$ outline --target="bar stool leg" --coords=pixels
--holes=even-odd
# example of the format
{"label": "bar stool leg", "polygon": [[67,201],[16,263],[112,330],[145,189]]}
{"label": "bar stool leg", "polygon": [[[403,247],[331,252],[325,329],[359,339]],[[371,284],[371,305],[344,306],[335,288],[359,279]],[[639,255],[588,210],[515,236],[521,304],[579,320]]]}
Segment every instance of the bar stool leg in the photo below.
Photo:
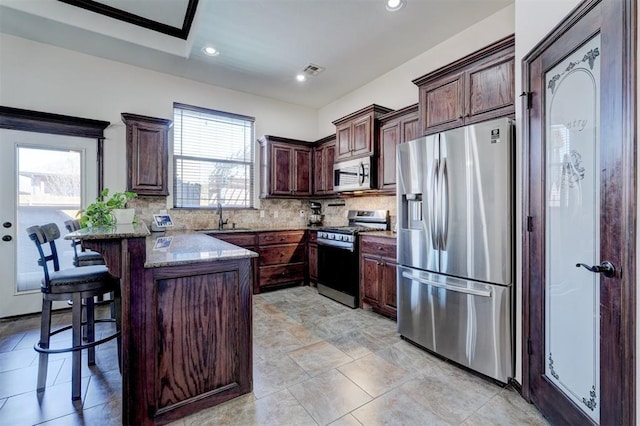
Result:
{"label": "bar stool leg", "polygon": [[[48,300],[43,299],[42,308],[41,325],[41,329],[39,346],[43,349],[49,349],[50,336],[51,318],[52,302]],[[39,358],[37,388],[37,392],[43,392],[46,386],[46,379],[48,367],[48,353],[40,353]]]}
{"label": "bar stool leg", "polygon": [[[77,347],[82,345],[82,302],[81,293],[73,293],[72,324],[73,346]],[[81,359],[82,351],[78,350],[76,351],[72,351],[72,400],[77,400],[81,399]]]}
{"label": "bar stool leg", "polygon": [[[95,341],[95,306],[93,297],[86,298],[86,304],[85,308],[86,312],[86,337],[87,343],[91,343]],[[89,347],[88,350],[88,365],[95,365],[95,347]]]}

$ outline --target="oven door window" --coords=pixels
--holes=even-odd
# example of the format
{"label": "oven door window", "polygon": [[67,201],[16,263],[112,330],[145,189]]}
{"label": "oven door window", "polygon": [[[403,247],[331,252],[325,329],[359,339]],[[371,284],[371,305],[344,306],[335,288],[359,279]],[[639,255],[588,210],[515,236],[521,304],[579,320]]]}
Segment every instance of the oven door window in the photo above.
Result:
{"label": "oven door window", "polygon": [[340,248],[325,245],[318,243],[318,282],[326,286],[350,295],[358,296],[358,266],[357,251],[352,252],[348,250]]}

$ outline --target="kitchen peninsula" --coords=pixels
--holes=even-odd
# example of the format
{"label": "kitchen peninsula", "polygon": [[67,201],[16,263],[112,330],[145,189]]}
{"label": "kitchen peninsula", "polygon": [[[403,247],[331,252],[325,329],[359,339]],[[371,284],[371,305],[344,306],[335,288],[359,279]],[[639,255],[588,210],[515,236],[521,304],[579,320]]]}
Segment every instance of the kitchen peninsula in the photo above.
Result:
{"label": "kitchen peninsula", "polygon": [[64,238],[82,240],[83,246],[101,253],[111,273],[121,279],[122,302],[122,423],[128,425],[163,424],[252,391],[252,331],[251,296],[253,284],[252,259],[256,253],[202,234],[185,232],[150,234],[146,226],[141,224],[119,225],[109,228],[86,228],[70,234]]}

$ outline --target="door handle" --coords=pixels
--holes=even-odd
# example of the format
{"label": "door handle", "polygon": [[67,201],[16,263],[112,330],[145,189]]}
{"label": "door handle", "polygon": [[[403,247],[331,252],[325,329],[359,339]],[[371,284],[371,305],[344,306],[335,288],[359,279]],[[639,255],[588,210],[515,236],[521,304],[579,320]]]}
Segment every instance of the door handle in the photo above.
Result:
{"label": "door handle", "polygon": [[3,241],[8,242],[12,240],[12,237],[9,235],[4,235],[2,238]]}
{"label": "door handle", "polygon": [[2,226],[5,228],[10,228],[12,225],[12,223],[10,222],[4,222]]}
{"label": "door handle", "polygon": [[599,265],[590,266],[586,264],[582,263],[577,263],[575,267],[583,267],[592,272],[597,273],[602,273],[606,277],[614,277],[616,274],[616,268],[612,263],[608,261],[604,261]]}

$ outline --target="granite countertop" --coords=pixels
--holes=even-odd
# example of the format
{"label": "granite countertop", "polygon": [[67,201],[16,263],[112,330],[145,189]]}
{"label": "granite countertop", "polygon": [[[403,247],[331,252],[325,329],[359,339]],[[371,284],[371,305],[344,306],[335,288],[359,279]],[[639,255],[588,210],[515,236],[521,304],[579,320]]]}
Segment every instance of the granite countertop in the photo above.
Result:
{"label": "granite countertop", "polygon": [[372,231],[370,232],[362,232],[358,235],[367,235],[383,237],[396,239],[398,234],[392,231]]}
{"label": "granite countertop", "polygon": [[122,224],[113,226],[101,227],[94,227],[84,228],[65,235],[64,238],[69,240],[74,239],[82,240],[101,239],[117,239],[143,237],[150,235],[150,233],[144,222],[140,222],[133,224]]}
{"label": "granite countertop", "polygon": [[237,228],[233,229],[231,228],[220,230],[216,228],[208,229],[199,229],[193,230],[198,233],[209,234],[216,234],[220,233],[224,234],[233,233],[248,233],[271,232],[296,231],[305,230],[312,230],[316,231],[322,227],[319,226],[290,226],[292,227],[272,228]]}
{"label": "granite countertop", "polygon": [[182,231],[184,232],[175,232],[155,233],[147,237],[146,246],[146,257],[145,268],[152,268],[224,260],[257,257],[257,253],[197,232]]}

